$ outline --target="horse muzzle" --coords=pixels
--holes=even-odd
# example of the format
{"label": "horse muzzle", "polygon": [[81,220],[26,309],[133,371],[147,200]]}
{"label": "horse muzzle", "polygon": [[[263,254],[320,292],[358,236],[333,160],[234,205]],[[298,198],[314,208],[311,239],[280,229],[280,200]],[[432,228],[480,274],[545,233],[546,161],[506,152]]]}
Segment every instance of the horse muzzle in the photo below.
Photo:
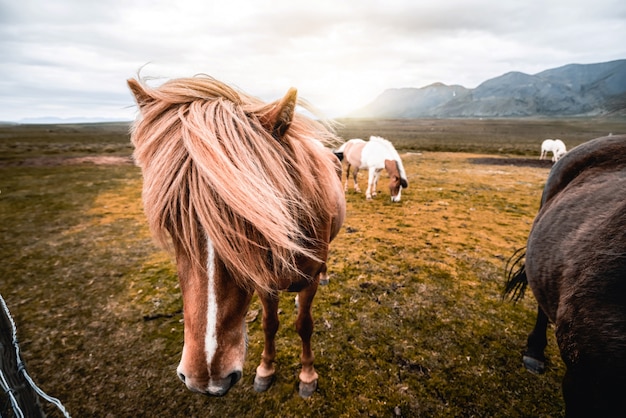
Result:
{"label": "horse muzzle", "polygon": [[225,378],[214,381],[210,381],[207,390],[204,394],[211,396],[222,396],[226,394],[232,386],[233,386],[241,379],[242,375],[242,371],[233,372]]}
{"label": "horse muzzle", "polygon": [[220,379],[213,379],[209,380],[208,384],[203,384],[196,382],[188,378],[182,373],[178,371],[178,376],[182,382],[186,385],[188,389],[194,392],[210,396],[224,396],[230,389],[233,386],[242,378],[242,370],[236,370],[228,375],[227,377]]}
{"label": "horse muzzle", "polygon": [[394,202],[400,202],[401,200],[401,192],[402,188],[400,188],[397,193],[396,195],[391,194],[391,201]]}

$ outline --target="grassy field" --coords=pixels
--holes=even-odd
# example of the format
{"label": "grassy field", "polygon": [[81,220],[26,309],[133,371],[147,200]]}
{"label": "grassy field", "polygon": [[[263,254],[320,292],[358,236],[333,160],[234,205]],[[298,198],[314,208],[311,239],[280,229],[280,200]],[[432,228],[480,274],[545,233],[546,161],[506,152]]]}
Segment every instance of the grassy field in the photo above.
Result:
{"label": "grassy field", "polygon": [[[59,398],[74,417],[197,416],[335,416],[344,417],[561,416],[564,410],[559,386],[564,370],[550,329],[547,374],[538,377],[523,370],[520,355],[534,320],[535,306],[532,295],[515,305],[501,300],[505,261],[516,249],[524,245],[551,163],[537,164],[540,143],[543,138],[561,137],[569,147],[599,135],[626,132],[626,122],[613,120],[535,121],[434,121],[345,121],[337,129],[346,138],[382,135],[398,144],[410,181],[400,203],[391,204],[382,176],[379,196],[371,202],[350,190],[346,195],[348,217],[332,248],[330,262],[331,282],[319,291],[314,305],[316,369],[320,375],[318,391],[307,401],[298,397],[299,340],[293,326],[293,295],[282,295],[278,342],[277,380],[267,393],[256,394],[251,384],[262,349],[260,305],[255,297],[249,317],[249,348],[243,379],[224,398],[209,398],[189,392],[174,374],[181,353],[183,330],[180,292],[171,258],[153,245],[141,208],[141,174],[128,160],[130,152],[126,124],[58,126],[1,126],[0,133],[0,289],[17,324],[21,350],[29,373],[44,391]],[[50,416],[60,415],[53,408],[45,407]]]}
{"label": "grassy field", "polygon": [[473,119],[387,119],[381,120],[345,119],[339,121],[338,131],[347,139],[357,137],[368,139],[370,135],[382,136],[391,140],[397,148],[407,151],[413,150],[465,152],[476,152],[494,154],[529,155],[539,155],[542,140],[550,138],[562,140],[570,148],[592,138],[625,132],[625,121],[621,119],[498,119],[491,120]]}

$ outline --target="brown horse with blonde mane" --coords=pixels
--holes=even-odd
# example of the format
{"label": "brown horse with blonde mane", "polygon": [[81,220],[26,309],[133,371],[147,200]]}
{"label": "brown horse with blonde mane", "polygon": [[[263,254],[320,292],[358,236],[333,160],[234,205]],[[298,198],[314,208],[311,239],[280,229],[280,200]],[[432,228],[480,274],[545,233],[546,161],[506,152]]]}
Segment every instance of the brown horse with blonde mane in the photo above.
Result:
{"label": "brown horse with blonde mane", "polygon": [[254,292],[258,293],[263,306],[264,348],[254,381],[256,391],[266,390],[273,380],[276,350],[274,340],[278,327],[278,291],[298,292],[299,306],[295,325],[302,341],[300,395],[307,398],[316,390],[318,376],[313,365],[314,356],[311,347],[313,324],[311,306],[320,280],[326,277],[329,244],[339,231],[345,215],[345,202],[341,185],[341,165],[328,147],[338,140],[326,126],[295,111],[298,102],[296,89],[290,89],[283,99],[268,104],[206,76],[170,80],[157,88],[148,87],[142,80],[129,79],[128,83],[141,112],[132,129],[131,138],[135,148],[133,157],[143,172],[143,201],[148,223],[158,242],[174,251],[183,299],[184,313],[184,344],[177,374],[190,390],[210,395],[222,396],[241,378],[247,345],[245,317]]}

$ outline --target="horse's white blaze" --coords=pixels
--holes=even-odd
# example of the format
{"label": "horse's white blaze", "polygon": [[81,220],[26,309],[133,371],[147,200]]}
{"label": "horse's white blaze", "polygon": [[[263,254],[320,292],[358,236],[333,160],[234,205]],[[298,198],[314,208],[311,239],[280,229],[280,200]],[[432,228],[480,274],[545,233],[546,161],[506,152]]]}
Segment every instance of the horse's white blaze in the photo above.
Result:
{"label": "horse's white blaze", "polygon": [[210,365],[217,349],[217,335],[216,331],[217,323],[217,314],[218,310],[215,289],[215,257],[214,248],[212,242],[208,239],[208,255],[207,259],[208,287],[207,292],[208,296],[207,313],[207,324],[205,338],[205,351],[207,364]]}
{"label": "horse's white blaze", "polygon": [[395,196],[392,196],[391,199],[393,202],[397,202],[401,201],[401,192],[402,188],[400,185],[398,192],[399,193]]}

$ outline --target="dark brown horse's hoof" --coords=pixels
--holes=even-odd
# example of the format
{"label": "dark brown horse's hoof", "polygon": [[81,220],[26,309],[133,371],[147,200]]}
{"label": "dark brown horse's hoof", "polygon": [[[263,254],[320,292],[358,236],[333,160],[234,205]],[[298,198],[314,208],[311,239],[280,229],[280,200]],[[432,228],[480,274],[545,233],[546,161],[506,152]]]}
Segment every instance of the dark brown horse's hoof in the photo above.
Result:
{"label": "dark brown horse's hoof", "polygon": [[523,355],[523,362],[526,369],[532,373],[537,374],[543,374],[545,371],[545,362],[525,355],[524,357]]}
{"label": "dark brown horse's hoof", "polygon": [[313,382],[307,383],[301,381],[299,385],[299,393],[300,397],[304,398],[308,398],[314,393],[317,388],[317,380],[314,380]]}
{"label": "dark brown horse's hoof", "polygon": [[267,390],[272,384],[274,380],[274,376],[272,375],[271,375],[267,377],[260,377],[257,375],[255,375],[253,387],[256,392],[263,392]]}

